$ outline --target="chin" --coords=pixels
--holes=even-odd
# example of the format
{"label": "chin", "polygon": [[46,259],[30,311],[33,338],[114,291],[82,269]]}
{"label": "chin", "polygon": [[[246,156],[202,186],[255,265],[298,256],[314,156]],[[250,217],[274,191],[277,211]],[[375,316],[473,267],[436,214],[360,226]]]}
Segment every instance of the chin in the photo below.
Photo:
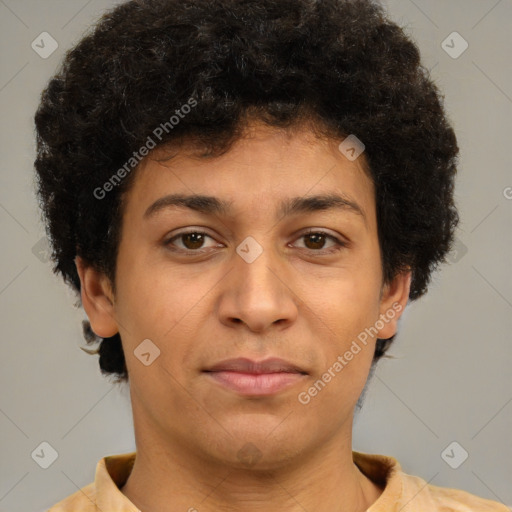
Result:
{"label": "chin", "polygon": [[224,437],[216,442],[205,447],[208,451],[209,455],[214,458],[217,463],[242,469],[247,469],[253,471],[270,471],[279,469],[295,462],[305,448],[304,439],[294,438],[287,429],[280,430],[274,426],[263,430],[248,426],[242,431],[227,430],[234,435]]}

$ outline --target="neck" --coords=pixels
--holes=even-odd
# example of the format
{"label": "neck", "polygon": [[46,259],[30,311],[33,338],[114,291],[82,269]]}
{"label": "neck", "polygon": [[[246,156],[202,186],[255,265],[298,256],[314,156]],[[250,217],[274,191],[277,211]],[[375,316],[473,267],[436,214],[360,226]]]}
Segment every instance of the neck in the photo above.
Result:
{"label": "neck", "polygon": [[353,462],[350,434],[344,438],[331,440],[310,454],[299,456],[278,468],[257,469],[257,464],[253,467],[240,467],[206,459],[181,443],[170,446],[167,438],[165,445],[154,440],[149,443],[144,441],[148,436],[141,436],[137,441],[137,454],[132,472],[121,490],[133,504],[143,512],[154,512],[164,510],[171,512],[195,511],[210,512],[221,510],[228,512],[259,512],[271,509],[283,512],[302,512],[307,509],[319,512],[365,512],[378,498],[383,491],[362,473]]}

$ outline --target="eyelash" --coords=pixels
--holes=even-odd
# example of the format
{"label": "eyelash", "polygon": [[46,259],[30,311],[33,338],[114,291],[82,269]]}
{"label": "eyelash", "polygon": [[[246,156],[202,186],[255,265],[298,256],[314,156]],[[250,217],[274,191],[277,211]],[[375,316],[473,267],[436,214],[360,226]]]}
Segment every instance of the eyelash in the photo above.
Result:
{"label": "eyelash", "polygon": [[[302,234],[296,239],[300,239],[310,235],[322,235],[329,239],[333,240],[336,244],[336,246],[326,250],[318,249],[320,250],[308,249],[303,249],[319,255],[328,255],[339,251],[349,245],[336,237],[322,230],[311,230]],[[163,244],[168,247],[172,245],[174,241],[185,235],[194,234],[204,235],[212,239],[214,238],[208,234],[208,233],[196,230],[191,230],[189,231],[181,232],[175,235]],[[206,252],[205,250],[197,249],[199,250],[169,248],[172,252],[180,252],[186,255],[190,255],[192,256]]]}

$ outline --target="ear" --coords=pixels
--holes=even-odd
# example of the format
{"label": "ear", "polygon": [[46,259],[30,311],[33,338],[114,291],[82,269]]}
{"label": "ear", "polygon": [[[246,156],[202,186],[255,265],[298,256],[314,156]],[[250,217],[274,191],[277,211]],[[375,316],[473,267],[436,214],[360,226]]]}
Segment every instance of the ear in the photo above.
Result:
{"label": "ear", "polygon": [[409,270],[396,275],[392,281],[383,286],[381,297],[379,323],[384,325],[378,332],[377,337],[381,339],[388,339],[395,335],[397,331],[398,320],[405,309],[409,296],[412,272]]}
{"label": "ear", "polygon": [[76,257],[75,261],[81,284],[81,296],[82,304],[91,324],[91,327],[95,334],[103,338],[107,338],[115,335],[118,331],[117,325],[114,315],[114,298],[109,280],[104,274],[97,271],[89,265],[80,257]]}

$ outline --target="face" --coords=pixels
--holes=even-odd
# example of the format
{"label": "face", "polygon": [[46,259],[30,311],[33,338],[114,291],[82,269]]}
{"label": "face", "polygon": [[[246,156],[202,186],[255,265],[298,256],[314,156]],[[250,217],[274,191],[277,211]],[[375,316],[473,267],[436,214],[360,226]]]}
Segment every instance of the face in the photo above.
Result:
{"label": "face", "polygon": [[[221,157],[199,158],[192,148],[183,147],[171,160],[159,162],[166,154],[157,150],[142,164],[126,197],[117,265],[115,298],[104,285],[106,301],[98,308],[102,296],[87,297],[87,272],[81,268],[83,302],[96,333],[105,337],[120,332],[127,364],[137,439],[161,442],[205,460],[241,463],[255,451],[269,469],[297,454],[305,454],[335,439],[350,440],[353,412],[368,375],[377,337],[388,338],[396,332],[396,322],[408,298],[409,275],[398,276],[393,283],[383,286],[373,184],[362,168],[362,156],[351,162],[338,150],[339,141],[318,140],[305,128],[290,133],[253,123],[248,133]],[[285,361],[259,367],[247,362],[222,363],[240,357],[257,363],[277,357]],[[178,201],[175,196],[209,196],[210,201]]]}

